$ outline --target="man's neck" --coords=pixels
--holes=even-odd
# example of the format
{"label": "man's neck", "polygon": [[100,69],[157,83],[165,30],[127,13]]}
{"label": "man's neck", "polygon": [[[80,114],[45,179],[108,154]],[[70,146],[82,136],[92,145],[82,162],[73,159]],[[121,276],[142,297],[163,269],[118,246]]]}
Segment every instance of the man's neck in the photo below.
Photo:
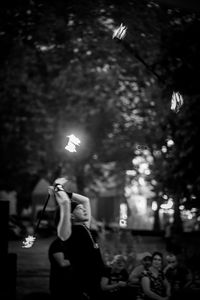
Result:
{"label": "man's neck", "polygon": [[73,220],[72,225],[82,225],[88,228],[86,225],[86,223],[82,221],[74,221]]}

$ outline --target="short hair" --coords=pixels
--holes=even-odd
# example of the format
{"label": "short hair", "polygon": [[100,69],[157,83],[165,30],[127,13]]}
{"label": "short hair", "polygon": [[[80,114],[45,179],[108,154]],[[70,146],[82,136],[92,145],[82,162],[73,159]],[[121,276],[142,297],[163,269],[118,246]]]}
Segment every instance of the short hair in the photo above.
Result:
{"label": "short hair", "polygon": [[78,201],[72,200],[71,203],[71,213],[73,213],[74,209],[81,203],[76,202]]}
{"label": "short hair", "polygon": [[177,258],[175,254],[171,253],[167,255],[166,258],[167,261],[172,258],[175,258],[177,261]]}
{"label": "short hair", "polygon": [[114,256],[112,262],[111,260],[111,264],[113,264],[119,261],[123,261],[121,262],[126,263],[126,259],[125,256],[122,255],[122,254],[118,254]]}
{"label": "short hair", "polygon": [[163,254],[161,252],[157,251],[155,251],[152,255],[152,261],[156,255],[160,256],[163,261]]}

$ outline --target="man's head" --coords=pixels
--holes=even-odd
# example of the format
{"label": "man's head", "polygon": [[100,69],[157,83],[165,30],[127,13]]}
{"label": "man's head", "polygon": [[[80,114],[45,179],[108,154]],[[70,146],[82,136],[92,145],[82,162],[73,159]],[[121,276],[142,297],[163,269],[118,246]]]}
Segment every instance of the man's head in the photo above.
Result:
{"label": "man's head", "polygon": [[144,265],[145,269],[147,269],[151,266],[152,260],[152,255],[148,252],[144,252],[141,256],[141,258],[140,258],[143,265]]}
{"label": "man's head", "polygon": [[116,255],[115,255],[111,263],[113,269],[117,272],[119,272],[125,268],[126,264],[126,259],[123,255],[119,254],[118,254]]}
{"label": "man's head", "polygon": [[75,223],[82,223],[88,221],[88,215],[86,210],[83,205],[73,200],[72,202],[71,200],[71,218],[74,224]]}
{"label": "man's head", "polygon": [[170,266],[171,269],[175,269],[176,268],[178,264],[177,260],[176,255],[172,254],[168,254],[170,255],[167,255],[166,259],[167,261],[167,265],[171,265]]}
{"label": "man's head", "polygon": [[79,204],[77,201],[73,200],[71,202],[71,212],[72,214],[74,210]]}
{"label": "man's head", "polygon": [[[87,213],[82,204],[81,204],[76,201],[72,200],[71,203],[71,218],[74,223],[82,223],[88,221],[88,218]],[[57,208],[55,212],[55,225],[57,228],[60,218],[60,209],[58,205]]]}

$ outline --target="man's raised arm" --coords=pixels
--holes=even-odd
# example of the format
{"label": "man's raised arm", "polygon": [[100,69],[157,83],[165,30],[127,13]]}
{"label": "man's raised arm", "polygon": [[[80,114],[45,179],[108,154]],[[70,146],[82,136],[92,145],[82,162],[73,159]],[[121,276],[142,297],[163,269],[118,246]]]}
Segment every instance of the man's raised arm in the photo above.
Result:
{"label": "man's raised arm", "polygon": [[74,200],[79,203],[82,204],[85,209],[87,213],[88,219],[89,220],[85,222],[85,224],[88,228],[90,227],[91,219],[91,212],[90,199],[87,197],[76,193],[72,193],[72,200]]}
{"label": "man's raised arm", "polygon": [[60,216],[57,228],[57,234],[60,239],[64,241],[68,239],[70,237],[71,233],[71,203],[70,199],[68,195],[65,191],[63,187],[64,183],[66,182],[66,178],[57,178],[54,183],[53,190],[54,196],[59,206],[60,210]]}

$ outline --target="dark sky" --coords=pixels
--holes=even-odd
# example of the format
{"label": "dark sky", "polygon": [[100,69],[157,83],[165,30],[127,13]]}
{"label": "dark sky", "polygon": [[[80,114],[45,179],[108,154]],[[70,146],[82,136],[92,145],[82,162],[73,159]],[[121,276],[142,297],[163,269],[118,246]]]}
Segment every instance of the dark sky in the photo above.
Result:
{"label": "dark sky", "polygon": [[167,5],[173,7],[177,7],[193,11],[200,11],[200,1],[198,0],[156,0],[157,2],[166,4]]}

